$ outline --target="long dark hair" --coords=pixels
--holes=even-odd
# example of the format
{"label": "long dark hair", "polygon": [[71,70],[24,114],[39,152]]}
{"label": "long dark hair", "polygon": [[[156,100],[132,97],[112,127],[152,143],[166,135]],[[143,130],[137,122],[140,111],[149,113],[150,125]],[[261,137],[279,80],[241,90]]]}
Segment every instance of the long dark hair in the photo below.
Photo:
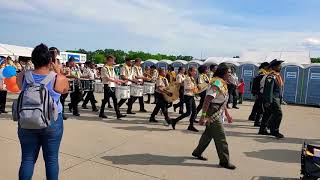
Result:
{"label": "long dark hair", "polygon": [[229,69],[230,69],[230,66],[225,63],[222,63],[218,65],[218,67],[213,76],[216,77],[222,78],[227,74]]}

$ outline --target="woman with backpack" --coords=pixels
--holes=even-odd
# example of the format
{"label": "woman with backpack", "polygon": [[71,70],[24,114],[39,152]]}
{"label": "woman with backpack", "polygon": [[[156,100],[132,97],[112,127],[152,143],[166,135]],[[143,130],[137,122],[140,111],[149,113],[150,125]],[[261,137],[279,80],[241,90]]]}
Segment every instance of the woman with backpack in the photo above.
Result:
{"label": "woman with backpack", "polygon": [[[57,50],[50,51],[46,45],[40,44],[33,49],[32,56],[32,62],[35,68],[33,71],[20,72],[17,79],[18,86],[22,90],[17,103],[22,106],[20,107],[15,106],[17,111],[13,112],[13,119],[18,121],[18,135],[21,146],[21,163],[19,171],[19,180],[28,180],[32,178],[34,167],[37,160],[40,148],[42,148],[43,155],[45,162],[47,180],[58,180],[59,169],[58,158],[60,144],[63,133],[63,127],[62,106],[59,99],[62,94],[67,92],[69,88],[68,81],[66,77],[60,73],[61,71],[59,62],[56,60]],[[30,110],[32,106],[25,106],[29,103],[31,105],[39,104],[44,106],[37,108],[33,107],[34,109]],[[37,112],[40,117],[34,117],[36,112]],[[33,120],[38,118],[38,121]],[[36,93],[40,93],[40,96]]]}

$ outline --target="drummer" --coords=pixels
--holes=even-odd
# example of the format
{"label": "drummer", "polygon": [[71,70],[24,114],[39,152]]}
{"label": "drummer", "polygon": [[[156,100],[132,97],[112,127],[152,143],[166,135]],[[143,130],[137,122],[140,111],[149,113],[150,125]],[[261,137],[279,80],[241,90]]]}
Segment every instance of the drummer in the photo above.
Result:
{"label": "drummer", "polygon": [[[121,85],[127,86],[129,86],[133,83],[135,83],[138,81],[132,78],[133,75],[132,70],[132,64],[131,59],[127,57],[125,60],[125,64],[121,67],[120,74],[120,79],[125,80],[123,81],[127,81]],[[121,99],[118,104],[119,108],[128,100],[126,99]]]}
{"label": "drummer", "polygon": [[66,77],[70,80],[68,81],[73,80],[74,86],[74,91],[70,93],[71,104],[70,102],[69,105],[69,111],[73,113],[74,116],[80,116],[78,109],[78,104],[82,99],[82,94],[80,90],[81,86],[80,79],[82,76],[82,75],[79,68],[76,65],[74,57],[70,57],[68,61],[69,67],[70,69],[69,74],[66,75]]}
{"label": "drummer", "polygon": [[166,77],[166,75],[165,70],[161,69],[159,71],[159,76],[156,81],[156,85],[155,96],[157,98],[157,102],[155,107],[150,117],[149,122],[158,122],[155,118],[161,108],[161,110],[165,118],[165,121],[169,124],[171,123],[170,119],[168,115],[167,106],[168,102],[164,99],[163,94],[164,93],[166,93],[165,90],[169,85],[169,83]]}
{"label": "drummer", "polygon": [[[144,77],[148,78],[147,79],[146,83],[147,82],[152,82],[152,72],[150,67],[148,66],[147,66],[144,71]],[[144,102],[150,104],[151,94],[147,94],[148,98],[147,101]]]}
{"label": "drummer", "polygon": [[[150,80],[155,83],[159,75],[158,71],[155,65],[153,65],[149,68],[151,68],[152,79]],[[156,104],[156,98],[154,95],[154,102],[151,104]]]}
{"label": "drummer", "polygon": [[[137,58],[136,57],[134,66],[132,68],[132,77],[137,83],[135,84],[142,85],[145,79],[146,81],[147,79],[147,78],[143,76],[143,74],[141,64],[141,58]],[[134,97],[132,95],[128,101],[128,105],[127,114],[136,114],[132,112],[132,108],[133,104],[136,100],[138,98],[139,100],[140,109],[139,112],[147,112],[144,107],[144,105],[143,96],[139,97]]]}
{"label": "drummer", "polygon": [[185,118],[189,116],[190,116],[188,129],[187,130],[195,132],[199,132],[198,131],[193,125],[197,115],[196,114],[196,106],[194,97],[197,92],[198,91],[197,86],[195,79],[194,79],[197,73],[197,71],[195,67],[190,67],[188,70],[188,75],[184,81],[184,103],[185,101],[187,111],[175,119],[171,121],[172,128],[175,129],[175,127],[176,123]]}
{"label": "drummer", "polygon": [[179,99],[180,99],[179,103],[172,105],[174,106],[174,110],[175,112],[178,107],[179,107],[179,114],[183,114],[183,108],[184,100],[183,102],[184,90],[184,81],[186,77],[185,76],[185,68],[181,66],[182,67],[179,67],[178,71],[178,75],[176,77],[176,83],[180,84],[179,95]]}
{"label": "drummer", "polygon": [[[85,63],[86,65],[83,70],[83,76],[85,76],[87,81],[88,80],[94,82],[97,77],[96,78],[95,64],[92,62],[88,61]],[[96,103],[96,101],[94,95],[94,89],[90,89],[87,93],[87,95],[84,100],[82,106],[83,109],[88,109],[86,105],[90,101],[92,107],[92,111],[94,112],[98,112],[98,110],[95,103]]]}
{"label": "drummer", "polygon": [[[210,80],[208,76],[208,70],[206,66],[202,65],[200,67],[199,65],[198,71],[200,75],[199,74],[198,80],[198,84],[207,84],[209,88],[209,82]],[[204,101],[206,94],[206,90],[205,90],[199,94],[200,96],[200,101],[197,107],[197,114],[201,111]]]}
{"label": "drummer", "polygon": [[102,101],[99,117],[102,118],[107,118],[107,117],[104,112],[105,112],[105,106],[108,101],[109,98],[111,97],[113,101],[114,105],[114,109],[116,113],[118,119],[119,119],[126,116],[121,114],[120,113],[119,108],[117,102],[117,100],[115,92],[115,88],[116,84],[119,84],[120,85],[125,82],[125,81],[118,79],[116,79],[115,75],[115,71],[113,66],[114,64],[114,56],[110,55],[106,57],[106,62],[105,66],[101,69],[101,78],[104,85],[104,98]]}

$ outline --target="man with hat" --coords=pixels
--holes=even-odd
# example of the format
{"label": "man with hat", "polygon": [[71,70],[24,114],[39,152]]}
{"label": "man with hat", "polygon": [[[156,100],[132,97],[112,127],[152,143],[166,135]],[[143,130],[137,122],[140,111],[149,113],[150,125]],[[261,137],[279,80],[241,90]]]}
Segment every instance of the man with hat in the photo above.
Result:
{"label": "man with hat", "polygon": [[[92,82],[94,82],[97,77],[96,78],[95,64],[93,62],[89,61],[88,61],[84,64],[86,65],[83,70],[83,76],[87,78],[86,79]],[[96,103],[96,101],[94,95],[94,90],[93,88],[89,90],[88,89],[87,95],[84,100],[82,106],[83,109],[88,109],[86,105],[90,101],[92,109],[92,111],[97,112],[98,112],[98,110],[95,103]]]}
{"label": "man with hat", "polygon": [[251,91],[252,95],[256,97],[255,102],[250,115],[249,118],[249,120],[255,121],[254,126],[260,126],[260,121],[262,117],[263,113],[263,106],[262,108],[263,102],[262,95],[263,95],[260,91],[260,84],[261,80],[264,76],[268,74],[269,63],[267,62],[263,62],[259,67],[258,75],[253,79]]}
{"label": "man with hat", "polygon": [[68,59],[68,63],[70,70],[68,74],[66,76],[69,80],[74,81],[74,91],[70,93],[70,94],[71,103],[69,103],[69,110],[71,113],[72,111],[74,116],[80,116],[78,108],[78,104],[82,99],[82,93],[80,89],[81,87],[80,79],[82,76],[82,74],[75,61],[75,57],[71,57]]}
{"label": "man with hat", "polygon": [[279,131],[280,126],[282,118],[281,102],[282,100],[282,92],[284,84],[280,73],[281,69],[281,65],[283,61],[275,59],[274,60],[270,62],[269,69],[270,67],[270,72],[267,76],[266,74],[265,78],[261,80],[264,81],[264,85],[262,90],[261,91],[263,94],[263,103],[265,111],[262,120],[260,127],[259,134],[264,135],[270,135],[267,131],[267,124],[269,124],[271,133],[270,134],[278,138],[284,138],[284,134],[283,136]]}

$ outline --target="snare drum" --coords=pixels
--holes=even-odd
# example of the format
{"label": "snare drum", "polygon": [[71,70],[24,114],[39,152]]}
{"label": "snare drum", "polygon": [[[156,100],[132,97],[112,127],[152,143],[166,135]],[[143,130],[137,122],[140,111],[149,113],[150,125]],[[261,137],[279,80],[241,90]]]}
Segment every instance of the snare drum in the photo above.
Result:
{"label": "snare drum", "polygon": [[104,91],[104,84],[100,82],[99,83],[97,82],[95,83],[94,84],[94,91],[97,93],[103,93]]}
{"label": "snare drum", "polygon": [[144,90],[143,86],[139,85],[136,85],[134,84],[130,86],[130,95],[134,97],[142,97],[143,95],[143,90]]}
{"label": "snare drum", "polygon": [[94,91],[94,81],[92,80],[81,80],[81,86],[83,91]]}
{"label": "snare drum", "polygon": [[117,86],[115,92],[116,90],[116,96],[118,100],[123,99],[129,99],[130,97],[130,86]]}
{"label": "snare drum", "polygon": [[67,81],[69,82],[69,93],[73,93],[75,90],[75,82],[76,81],[72,80]]}
{"label": "snare drum", "polygon": [[148,82],[144,82],[144,88],[143,92],[146,94],[154,94],[155,90],[155,83]]}

